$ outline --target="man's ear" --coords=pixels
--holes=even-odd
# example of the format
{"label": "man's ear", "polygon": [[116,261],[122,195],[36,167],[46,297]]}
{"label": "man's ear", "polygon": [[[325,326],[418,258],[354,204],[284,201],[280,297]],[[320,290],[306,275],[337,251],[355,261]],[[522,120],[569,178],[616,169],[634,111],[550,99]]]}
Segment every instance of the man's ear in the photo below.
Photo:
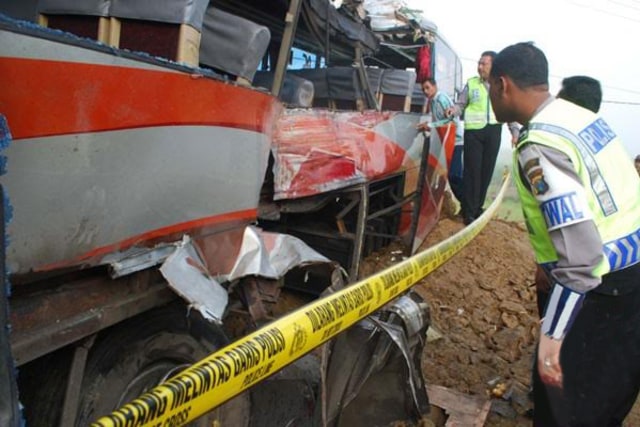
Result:
{"label": "man's ear", "polygon": [[506,88],[506,79],[504,76],[500,76],[495,79],[496,90],[497,88],[499,95],[504,96]]}
{"label": "man's ear", "polygon": [[503,77],[492,77],[490,78],[490,82],[491,90],[493,91],[500,96],[502,96],[503,95],[504,87]]}
{"label": "man's ear", "polygon": [[502,76],[500,77],[499,77],[501,88],[501,89],[503,96],[513,96],[513,93],[516,88],[515,84],[512,79],[506,76]]}

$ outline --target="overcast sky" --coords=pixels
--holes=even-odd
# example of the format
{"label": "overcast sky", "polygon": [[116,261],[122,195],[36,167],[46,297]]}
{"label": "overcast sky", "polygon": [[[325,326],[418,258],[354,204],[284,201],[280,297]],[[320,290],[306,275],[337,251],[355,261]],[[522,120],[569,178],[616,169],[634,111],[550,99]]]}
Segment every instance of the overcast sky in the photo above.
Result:
{"label": "overcast sky", "polygon": [[476,63],[483,50],[499,50],[511,44],[522,41],[532,41],[545,52],[549,62],[551,92],[556,93],[563,77],[579,74],[591,76],[600,80],[603,87],[603,104],[601,113],[623,140],[631,157],[640,154],[640,0],[541,0],[526,2],[515,0],[485,0],[481,2],[453,2],[449,0],[407,0],[411,7],[422,10],[426,18],[437,24],[439,30],[461,57],[464,69],[464,80],[477,74]]}

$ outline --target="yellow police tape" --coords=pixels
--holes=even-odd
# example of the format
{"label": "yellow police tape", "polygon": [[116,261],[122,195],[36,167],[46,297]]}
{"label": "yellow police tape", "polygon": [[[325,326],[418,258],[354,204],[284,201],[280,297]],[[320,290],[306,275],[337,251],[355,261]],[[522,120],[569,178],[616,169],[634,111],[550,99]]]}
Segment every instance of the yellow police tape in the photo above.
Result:
{"label": "yellow police tape", "polygon": [[492,217],[501,201],[509,181],[507,176],[496,198],[488,210],[477,220],[450,238],[374,275],[333,294],[309,304],[285,316],[213,353],[184,371],[110,414],[97,420],[92,426],[99,427],[151,426],[156,427],[180,426],[204,414],[294,361],[375,311],[407,290],[467,245],[484,227]]}

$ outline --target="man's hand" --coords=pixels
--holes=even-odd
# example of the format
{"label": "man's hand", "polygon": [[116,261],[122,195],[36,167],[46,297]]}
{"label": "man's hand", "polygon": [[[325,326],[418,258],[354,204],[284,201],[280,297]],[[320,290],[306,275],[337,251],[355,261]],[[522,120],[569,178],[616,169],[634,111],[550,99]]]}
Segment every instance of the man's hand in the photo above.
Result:
{"label": "man's hand", "polygon": [[424,123],[419,123],[416,127],[419,131],[428,132],[429,130],[429,124],[426,122],[422,122]]}
{"label": "man's hand", "polygon": [[551,338],[543,334],[541,334],[537,358],[538,370],[541,380],[546,384],[550,386],[554,386],[559,388],[563,388],[563,378],[562,369],[560,363],[560,352],[562,341]]}

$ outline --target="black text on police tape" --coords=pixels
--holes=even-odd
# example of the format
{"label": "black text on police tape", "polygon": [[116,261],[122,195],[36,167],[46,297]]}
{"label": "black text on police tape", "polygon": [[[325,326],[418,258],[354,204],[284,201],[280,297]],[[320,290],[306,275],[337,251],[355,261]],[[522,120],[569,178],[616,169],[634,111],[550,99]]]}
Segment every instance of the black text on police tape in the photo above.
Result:
{"label": "black text on police tape", "polygon": [[[162,389],[170,392],[172,398],[170,408],[171,412],[201,395],[239,375],[282,352],[286,346],[285,337],[279,329],[272,328],[258,334],[247,341],[229,349],[222,354],[206,360],[197,366],[162,385]],[[118,427],[131,427],[139,425],[144,425],[163,416],[168,409],[168,399],[159,389],[154,389],[107,417]]]}
{"label": "black text on police tape", "polygon": [[343,294],[308,310],[304,313],[310,321],[312,325],[312,330],[314,333],[326,326],[334,322],[349,312],[357,309],[374,298],[374,294],[370,284],[366,283],[362,285],[347,291]]}
{"label": "black text on police tape", "polygon": [[392,287],[404,280],[410,277],[414,274],[414,268],[412,263],[407,263],[397,267],[386,273],[381,276],[384,285],[384,289],[387,290]]}

